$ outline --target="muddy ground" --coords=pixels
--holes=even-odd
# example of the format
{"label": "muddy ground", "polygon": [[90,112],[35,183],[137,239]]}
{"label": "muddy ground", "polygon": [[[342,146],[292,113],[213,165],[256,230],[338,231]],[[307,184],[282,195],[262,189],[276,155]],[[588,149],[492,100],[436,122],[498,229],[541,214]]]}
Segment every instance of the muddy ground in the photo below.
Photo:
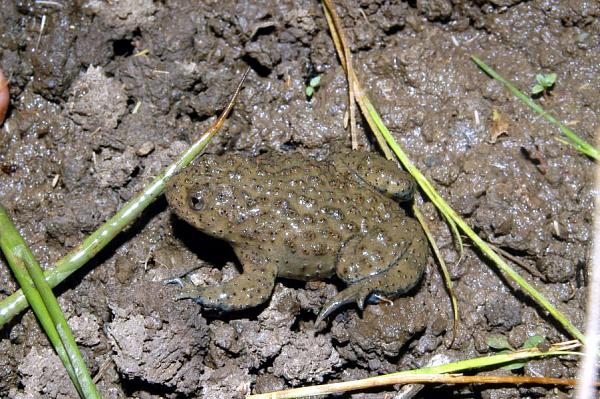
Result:
{"label": "muddy ground", "polygon": [[[350,140],[343,121],[347,107],[346,84],[318,1],[270,1],[260,5],[244,1],[74,1],[39,2],[24,1],[4,2],[0,14],[0,65],[9,78],[12,107],[0,132],[0,198],[41,262],[48,267],[107,219],[203,131],[226,102],[247,65],[253,71],[225,128],[209,147],[210,153],[279,151],[324,154],[334,140]],[[357,70],[397,140],[442,194],[481,236],[518,258],[530,271],[514,266],[581,329],[583,325],[592,202],[592,162],[559,140],[559,131],[536,116],[468,60],[475,53],[523,89],[532,87],[537,73],[557,72],[558,78],[552,93],[536,100],[589,141],[598,133],[600,107],[600,4],[594,1],[442,0],[400,2],[340,0],[338,8],[350,40]],[[174,302],[177,288],[160,282],[198,267],[193,279],[200,284],[215,284],[237,273],[228,246],[200,240],[192,228],[172,215],[162,196],[113,244],[56,290],[93,375],[102,372],[98,387],[104,398],[241,398],[248,393],[362,377],[489,354],[488,337],[501,334],[517,349],[531,335],[541,335],[550,343],[568,338],[551,319],[468,246],[460,263],[449,230],[428,201],[418,198],[454,279],[461,313],[460,327],[452,344],[451,308],[438,268],[431,258],[424,281],[412,293],[389,304],[369,305],[362,315],[352,306],[337,314],[316,337],[313,324],[319,309],[342,285],[335,281],[308,283],[280,280],[268,305],[252,311],[225,316],[207,312],[189,301]],[[0,330],[0,398],[75,397],[75,392],[31,312],[25,313]],[[458,389],[429,387],[418,393],[419,398],[446,395],[466,398],[569,397],[569,388],[467,386]],[[574,377],[576,362],[569,360],[537,360],[512,373],[536,376]],[[18,288],[2,258],[0,262],[0,299]],[[394,398],[395,388],[341,397]],[[311,100],[304,94],[307,80],[321,74],[321,85]],[[496,110],[507,123],[505,134],[497,135],[491,118]],[[362,146],[374,149],[361,121]]]}

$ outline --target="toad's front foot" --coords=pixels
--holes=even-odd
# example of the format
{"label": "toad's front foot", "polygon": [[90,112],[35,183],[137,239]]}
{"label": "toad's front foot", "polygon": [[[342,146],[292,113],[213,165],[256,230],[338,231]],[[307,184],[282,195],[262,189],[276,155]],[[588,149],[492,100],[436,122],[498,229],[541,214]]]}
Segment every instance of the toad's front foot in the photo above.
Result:
{"label": "toad's front foot", "polygon": [[184,282],[180,279],[171,279],[170,282],[181,286],[181,290],[175,299],[192,299],[197,303],[205,307],[222,311],[237,311],[257,306],[266,302],[270,297],[274,287],[275,281],[275,275],[273,271],[262,268],[256,268],[238,275],[224,284],[212,286],[196,286],[192,284]]}
{"label": "toad's front foot", "polygon": [[190,283],[183,282],[179,279],[173,279],[173,284],[179,284],[181,288],[175,299],[177,300],[190,299],[204,307],[226,312],[240,310],[255,306],[265,301],[268,297],[267,295],[261,296],[257,301],[257,297],[251,298],[246,294],[246,290],[242,290],[235,284],[226,283],[222,285],[212,286],[196,286]]}
{"label": "toad's front foot", "polygon": [[190,299],[194,299],[194,300],[202,294],[202,287],[199,287],[184,281],[182,278],[178,277],[164,280],[162,284],[169,285],[178,285],[181,289],[179,294],[175,298],[175,300]]}

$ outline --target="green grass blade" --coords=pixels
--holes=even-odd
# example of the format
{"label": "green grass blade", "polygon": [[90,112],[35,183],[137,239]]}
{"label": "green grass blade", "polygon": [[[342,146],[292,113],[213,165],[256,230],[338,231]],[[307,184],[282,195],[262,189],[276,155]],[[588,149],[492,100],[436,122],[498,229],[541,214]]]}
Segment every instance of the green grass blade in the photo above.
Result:
{"label": "green grass blade", "polygon": [[[81,244],[58,261],[54,268],[45,271],[45,278],[50,286],[54,287],[76,271],[101,250],[120,232],[140,215],[144,209],[154,201],[164,190],[167,181],[194,160],[204,149],[223,124],[225,119],[231,110],[243,83],[249,72],[249,68],[244,74],[228,106],[221,114],[217,122],[194,143],[179,155],[177,159],[160,173],[142,192],[128,202],[111,218],[87,238]],[[27,302],[21,289],[14,293],[0,302],[0,328],[27,307]]]}
{"label": "green grass blade", "polygon": [[[435,256],[440,266],[447,290],[450,297],[453,314],[453,330],[451,342],[448,346],[451,347],[455,340],[459,322],[459,311],[457,299],[452,280],[444,259],[427,224],[423,215],[416,204],[413,204],[413,212],[425,233]],[[453,228],[457,229],[455,223]],[[462,250],[461,252],[461,258],[462,256]]]}
{"label": "green grass blade", "polygon": [[523,93],[507,80],[500,75],[476,56],[471,56],[471,58],[483,71],[496,80],[500,82],[512,93],[532,109],[544,117],[548,121],[557,126],[565,136],[569,139],[568,144],[569,144],[582,153],[598,161],[600,155],[597,149],[582,139],[574,132],[551,115],[529,97]]}
{"label": "green grass blade", "polygon": [[[387,128],[367,95],[354,75],[345,69],[350,79],[354,81],[356,99],[365,118],[381,145],[381,146],[389,159],[387,145],[391,148],[406,169],[415,179],[421,188],[448,221],[452,221],[504,272],[545,309],[574,337],[584,342],[585,336],[537,290],[516,272],[481,239],[477,235],[444,200],[425,177],[412,163],[404,152],[396,142]],[[325,7],[325,13],[338,55],[342,61],[342,66],[346,65],[345,55],[340,43],[336,26],[331,14],[335,13],[335,8],[329,0],[323,0]],[[385,140],[384,144],[379,140],[380,134]]]}
{"label": "green grass blade", "polygon": [[93,383],[87,368],[63,313],[57,300],[53,293],[51,288],[46,281],[42,270],[37,261],[23,240],[23,244],[15,248],[15,255],[23,260],[29,274],[44,303],[60,337],[76,375],[85,398],[100,398],[98,391]]}
{"label": "green grass blade", "polygon": [[25,242],[19,234],[16,228],[8,216],[4,208],[0,205],[0,246],[17,281],[22,288],[26,298],[64,366],[78,393],[83,397],[84,393],[82,386],[66,349],[61,338],[61,335],[57,329],[42,297],[31,278],[26,265],[26,259],[32,260],[36,263]]}
{"label": "green grass blade", "polygon": [[538,291],[514,270],[481,239],[468,225],[448,204],[437,192],[426,178],[412,163],[404,152],[396,142],[387,128],[383,123],[377,112],[368,99],[365,98],[370,115],[389,145],[403,165],[415,179],[425,193],[447,219],[453,220],[460,229],[473,241],[475,245],[505,273],[514,281],[540,305],[547,311],[574,337],[584,343],[585,336],[553,305]]}

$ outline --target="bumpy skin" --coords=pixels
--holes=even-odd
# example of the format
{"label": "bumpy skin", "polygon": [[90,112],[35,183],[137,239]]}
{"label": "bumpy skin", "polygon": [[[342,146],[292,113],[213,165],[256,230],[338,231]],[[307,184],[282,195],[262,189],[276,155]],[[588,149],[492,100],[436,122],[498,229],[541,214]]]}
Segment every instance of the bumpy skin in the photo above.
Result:
{"label": "bumpy skin", "polygon": [[243,273],[223,285],[199,287],[185,284],[180,298],[192,298],[204,306],[226,311],[258,306],[270,297],[277,276],[303,280],[321,280],[335,274],[349,285],[325,305],[319,316],[318,322],[345,303],[356,302],[361,310],[366,301],[382,297],[395,297],[413,288],[422,276],[427,260],[427,244],[422,230],[416,221],[408,217],[395,200],[410,200],[414,191],[414,180],[391,162],[372,154],[348,151],[334,155],[325,163],[305,158],[297,154],[283,155],[272,153],[250,158],[237,155],[205,156],[195,165],[173,178],[166,192],[167,200],[177,215],[203,232],[230,242],[243,267]]}

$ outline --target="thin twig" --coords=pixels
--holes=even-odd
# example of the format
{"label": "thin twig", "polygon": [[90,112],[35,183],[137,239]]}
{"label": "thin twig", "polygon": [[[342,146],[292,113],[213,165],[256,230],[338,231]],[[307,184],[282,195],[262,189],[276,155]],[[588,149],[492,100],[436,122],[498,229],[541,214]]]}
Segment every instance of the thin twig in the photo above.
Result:
{"label": "thin twig", "polygon": [[520,259],[503,249],[488,242],[487,243],[492,249],[522,268],[528,272],[532,275],[541,279],[545,276],[537,270],[534,266],[529,265]]}
{"label": "thin twig", "polygon": [[428,239],[441,268],[447,290],[450,297],[453,314],[453,322],[452,337],[448,347],[452,346],[455,340],[458,328],[459,318],[459,314],[457,298],[450,275],[445,262],[441,254],[433,236],[431,233],[423,215],[415,203],[413,206],[413,212],[423,229]]}
{"label": "thin twig", "polygon": [[[336,28],[337,34],[338,32],[339,44],[343,51],[343,55],[342,62],[345,66],[347,73],[349,104],[350,126],[352,149],[354,150],[358,149],[358,142],[356,130],[355,99],[354,91],[355,93],[354,81],[351,76],[354,76],[354,70],[351,61],[351,55],[344,32],[342,28],[342,22],[337,13],[331,13],[332,22]],[[324,3],[327,8],[332,9],[336,7],[331,0],[324,0]]]}
{"label": "thin twig", "polygon": [[[471,376],[439,374],[414,374],[416,375],[397,376],[389,377],[383,376],[376,380],[358,380],[341,383],[334,383],[318,387],[326,390],[308,390],[317,387],[299,388],[286,390],[262,394],[248,395],[246,399],[286,399],[320,395],[369,389],[399,384],[405,385],[406,384],[483,384],[489,385],[494,384],[498,385],[502,384],[521,385],[525,384],[530,385],[542,385],[573,386],[577,384],[578,380],[574,379],[553,378],[547,377],[511,376],[485,376],[481,375]],[[599,383],[594,385],[598,387]]]}
{"label": "thin twig", "polygon": [[335,10],[335,6],[331,0],[323,0],[325,14],[335,46],[343,68],[346,73],[349,85],[353,92],[352,98],[355,98],[368,124],[370,125],[379,145],[387,159],[393,159],[393,155],[382,136],[377,130],[373,128],[374,121],[369,116],[367,112],[363,107],[365,102],[360,99],[366,96],[362,87],[356,76],[351,60],[351,54],[343,44],[340,34],[343,35],[340,20]]}
{"label": "thin twig", "polygon": [[[568,341],[551,346],[549,351],[543,352],[536,348],[464,360],[446,364],[399,372],[380,376],[357,380],[299,388],[260,394],[249,395],[246,399],[287,399],[329,394],[401,384],[424,383],[446,383],[451,384],[466,383],[517,383],[563,385],[575,385],[577,380],[569,379],[550,379],[541,377],[493,376],[458,376],[450,374],[476,369],[481,369],[493,366],[505,365],[513,362],[550,356],[569,355],[582,355],[578,352],[571,351],[581,345],[575,341]],[[506,377],[512,379],[503,381]]]}

